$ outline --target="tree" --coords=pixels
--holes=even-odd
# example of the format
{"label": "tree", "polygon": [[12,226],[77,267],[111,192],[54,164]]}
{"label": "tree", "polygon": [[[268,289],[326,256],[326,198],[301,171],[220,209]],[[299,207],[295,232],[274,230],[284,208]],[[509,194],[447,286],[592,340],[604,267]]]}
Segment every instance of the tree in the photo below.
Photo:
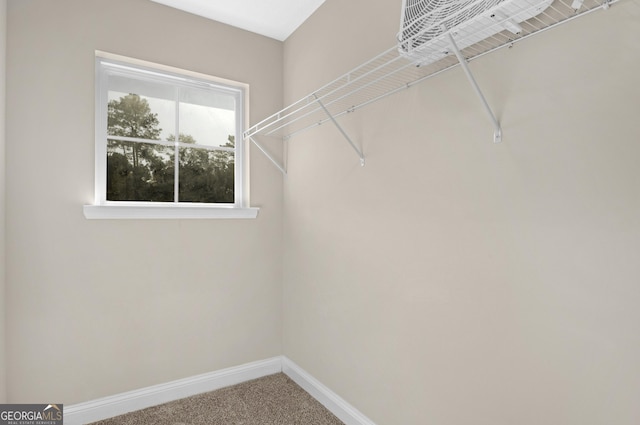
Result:
{"label": "tree", "polygon": [[[131,137],[153,140],[157,140],[162,130],[158,127],[159,123],[156,113],[152,113],[149,105],[146,99],[142,99],[138,94],[130,94],[120,98],[119,100],[111,100],[108,104],[108,135]],[[140,150],[138,145],[134,143],[132,146],[134,167],[138,165]]]}
{"label": "tree", "polygon": [[[227,203],[233,203],[235,199],[234,190],[234,176],[235,172],[234,161],[234,153],[221,150],[210,150],[191,148],[180,148],[180,200],[186,202]],[[228,141],[222,147],[235,148],[235,137],[229,134]],[[182,134],[179,139],[185,143],[192,143],[187,139],[183,139]]]}
{"label": "tree", "polygon": [[[107,200],[118,200],[169,201],[173,200],[173,172],[169,173],[171,181],[164,180],[158,185],[158,176],[167,177],[164,172],[167,165],[163,157],[167,156],[165,147],[159,145],[113,140],[109,140],[108,145],[107,168]],[[108,135],[153,140],[159,139],[161,131],[157,114],[153,113],[147,101],[136,94],[129,94],[117,100],[108,101]]]}

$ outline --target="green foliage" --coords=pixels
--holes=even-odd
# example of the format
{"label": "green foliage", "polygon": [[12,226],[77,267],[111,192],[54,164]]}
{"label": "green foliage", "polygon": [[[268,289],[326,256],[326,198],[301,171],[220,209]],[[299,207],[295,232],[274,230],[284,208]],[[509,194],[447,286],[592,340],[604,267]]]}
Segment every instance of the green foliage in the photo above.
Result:
{"label": "green foliage", "polygon": [[[147,143],[109,140],[107,144],[107,200],[132,201],[172,202],[174,198],[175,178],[175,153],[177,148],[179,155],[179,200],[183,202],[234,203],[234,153],[220,150],[209,150],[196,147],[198,142],[190,135],[179,134],[179,143],[194,145],[194,147],[179,147]],[[147,101],[134,94],[129,94],[118,99],[110,101],[108,105],[108,135],[132,137],[150,140],[158,140],[162,131],[156,114],[152,112]],[[234,148],[235,144],[234,136],[230,135],[224,147]],[[170,135],[166,141],[174,141],[176,136]]]}
{"label": "green foliage", "polygon": [[[197,202],[214,203],[218,202],[229,203],[234,203],[234,153],[225,151],[196,149],[190,148],[180,148],[180,189],[179,200],[186,202]],[[224,147],[235,147],[234,136],[230,135]]]}
{"label": "green foliage", "polygon": [[132,137],[154,140],[158,139],[161,131],[158,127],[159,123],[156,113],[152,113],[149,105],[146,99],[141,99],[139,95],[134,94],[130,94],[120,98],[119,100],[111,100],[108,104],[108,135]]}

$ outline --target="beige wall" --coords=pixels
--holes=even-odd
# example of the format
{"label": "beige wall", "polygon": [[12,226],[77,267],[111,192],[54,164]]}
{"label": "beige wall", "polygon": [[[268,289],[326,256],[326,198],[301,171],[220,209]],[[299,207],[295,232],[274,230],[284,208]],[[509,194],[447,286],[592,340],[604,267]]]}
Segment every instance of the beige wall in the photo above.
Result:
{"label": "beige wall", "polygon": [[251,116],[262,117],[282,107],[282,43],[191,15],[145,0],[10,0],[8,4],[7,123],[7,297],[8,399],[12,402],[58,401],[71,404],[274,356],[281,354],[281,292],[282,176],[258,153],[251,151],[252,205],[262,207],[257,220],[210,220],[85,220],[81,207],[93,200],[94,156],[94,50],[100,50],[248,83],[251,87]]}
{"label": "beige wall", "polygon": [[[334,127],[325,125],[289,141],[289,174],[285,182],[284,353],[380,425],[467,424],[578,425],[611,423],[629,425],[640,423],[640,284],[640,127],[637,122],[640,109],[640,1],[628,0],[473,62],[470,67],[502,122],[505,142],[494,146],[491,126],[459,68],[354,113],[343,121],[345,128],[364,149],[368,164],[361,170],[356,156]],[[401,0],[330,0],[285,43],[285,100],[292,101],[392,45],[399,20]]]}
{"label": "beige wall", "polygon": [[6,402],[5,343],[5,238],[5,87],[6,53],[6,0],[0,0],[0,403]]}

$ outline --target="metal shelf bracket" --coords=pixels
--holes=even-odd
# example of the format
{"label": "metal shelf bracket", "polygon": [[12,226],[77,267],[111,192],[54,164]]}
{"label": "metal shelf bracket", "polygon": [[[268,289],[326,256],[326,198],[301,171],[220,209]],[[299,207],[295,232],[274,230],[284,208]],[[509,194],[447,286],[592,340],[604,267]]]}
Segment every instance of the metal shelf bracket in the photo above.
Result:
{"label": "metal shelf bracket", "polygon": [[360,165],[365,167],[365,159],[363,153],[358,148],[340,125],[318,97],[315,93],[314,96],[315,100],[336,127],[351,146],[357,154],[360,159]]}
{"label": "metal shelf bracket", "polygon": [[493,124],[494,128],[494,143],[498,143],[502,141],[502,131],[499,122],[495,116],[468,67],[467,60],[463,57],[450,32],[447,33],[451,46],[451,47],[474,90],[480,99],[484,108]]}
{"label": "metal shelf bracket", "polygon": [[255,140],[254,136],[249,136],[250,141],[276,166],[286,177],[287,173],[287,172],[284,166],[277,161],[262,145]]}

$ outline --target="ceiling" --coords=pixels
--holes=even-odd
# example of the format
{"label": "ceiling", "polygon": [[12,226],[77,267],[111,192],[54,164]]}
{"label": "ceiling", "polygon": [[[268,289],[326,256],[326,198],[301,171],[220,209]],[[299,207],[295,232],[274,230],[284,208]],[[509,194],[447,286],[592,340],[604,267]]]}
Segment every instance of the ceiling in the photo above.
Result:
{"label": "ceiling", "polygon": [[194,14],[266,36],[272,38],[283,41],[301,25],[325,0],[151,0],[156,2]]}

